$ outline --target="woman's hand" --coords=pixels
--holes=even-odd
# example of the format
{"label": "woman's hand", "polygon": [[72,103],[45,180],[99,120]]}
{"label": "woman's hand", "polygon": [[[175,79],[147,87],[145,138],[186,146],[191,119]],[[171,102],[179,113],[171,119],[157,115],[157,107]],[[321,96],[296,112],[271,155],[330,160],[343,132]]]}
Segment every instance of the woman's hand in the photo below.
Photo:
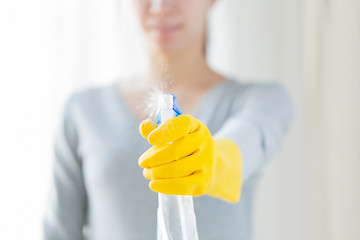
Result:
{"label": "woman's hand", "polygon": [[154,146],[141,155],[138,162],[140,166],[144,168],[143,175],[150,180],[149,186],[154,191],[171,195],[188,195],[197,196],[205,194],[225,200],[229,202],[236,202],[240,199],[242,171],[242,160],[240,151],[235,143],[228,139],[214,139],[205,124],[189,115],[182,115],[168,120],[158,127],[151,119],[147,119],[142,122],[139,129],[143,137],[149,141]]}

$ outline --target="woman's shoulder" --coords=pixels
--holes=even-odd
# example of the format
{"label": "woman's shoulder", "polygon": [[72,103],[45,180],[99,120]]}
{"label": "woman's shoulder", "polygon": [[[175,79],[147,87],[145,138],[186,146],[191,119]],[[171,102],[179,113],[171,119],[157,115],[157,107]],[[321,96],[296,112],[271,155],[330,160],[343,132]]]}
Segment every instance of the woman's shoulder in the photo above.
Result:
{"label": "woman's shoulder", "polygon": [[102,85],[91,85],[73,90],[69,96],[68,95],[67,101],[71,102],[75,102],[78,104],[92,104],[99,101],[102,97],[107,96],[110,89],[114,84],[114,82],[110,83],[109,83]]}
{"label": "woman's shoulder", "polygon": [[259,79],[255,80],[237,79],[233,78],[229,80],[229,93],[232,92],[233,98],[232,104],[234,112],[239,109],[250,108],[274,109],[272,108],[277,107],[281,107],[287,111],[291,112],[293,108],[293,101],[291,96],[287,88],[282,84],[276,81],[272,80],[263,80]]}
{"label": "woman's shoulder", "polygon": [[90,85],[83,87],[75,89],[66,97],[63,103],[63,115],[74,115],[75,118],[79,113],[86,114],[93,114],[98,112],[109,104],[109,97],[111,93],[111,89],[114,87],[115,82],[108,83],[101,85]]}
{"label": "woman's shoulder", "polygon": [[240,94],[246,92],[267,91],[271,92],[275,91],[280,92],[284,91],[287,92],[286,88],[280,83],[274,80],[253,79],[249,79],[233,78],[229,77],[227,80],[229,87],[235,90],[236,93]]}
{"label": "woman's shoulder", "polygon": [[253,80],[249,79],[244,79],[228,78],[228,88],[231,89],[235,96],[236,97],[244,100],[250,98],[256,98],[265,99],[271,97],[280,97],[288,99],[291,99],[288,89],[282,84],[276,81],[272,80],[265,80],[257,79]]}

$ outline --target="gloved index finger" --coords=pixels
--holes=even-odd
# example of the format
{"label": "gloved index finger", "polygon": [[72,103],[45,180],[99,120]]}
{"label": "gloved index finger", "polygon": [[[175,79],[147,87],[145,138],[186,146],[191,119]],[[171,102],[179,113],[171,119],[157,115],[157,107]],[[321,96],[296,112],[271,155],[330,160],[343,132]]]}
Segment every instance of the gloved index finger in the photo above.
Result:
{"label": "gloved index finger", "polygon": [[200,121],[194,118],[189,114],[184,115],[180,115],[176,117],[169,119],[163,123],[157,128],[152,131],[148,136],[148,140],[150,144],[154,145],[163,144],[167,143],[172,142],[188,134],[196,131],[200,126]]}

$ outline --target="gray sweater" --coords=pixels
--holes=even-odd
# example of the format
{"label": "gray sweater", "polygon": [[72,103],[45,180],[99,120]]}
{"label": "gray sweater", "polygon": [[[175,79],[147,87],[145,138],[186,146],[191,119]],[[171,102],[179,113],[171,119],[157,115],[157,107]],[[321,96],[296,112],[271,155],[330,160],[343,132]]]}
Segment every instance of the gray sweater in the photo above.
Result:
{"label": "gray sweater", "polygon": [[[142,170],[137,163],[138,157],[151,146],[138,132],[139,122],[129,110],[116,89],[116,81],[103,87],[91,87],[73,92],[65,103],[60,124],[54,143],[54,159],[52,181],[43,223],[44,240],[68,240],[85,239],[104,240],[155,240],[157,225],[157,194],[149,189],[148,180],[143,177]],[[289,127],[292,117],[292,101],[286,90],[278,83],[249,83],[227,79],[227,81],[217,84],[208,91],[193,115],[205,123],[214,137],[226,137],[236,142],[243,154],[243,183],[241,199],[238,203],[233,204],[208,196],[194,197],[194,204],[200,240],[250,240],[252,235],[252,213],[253,195],[257,177],[266,164],[279,149],[283,138]]]}

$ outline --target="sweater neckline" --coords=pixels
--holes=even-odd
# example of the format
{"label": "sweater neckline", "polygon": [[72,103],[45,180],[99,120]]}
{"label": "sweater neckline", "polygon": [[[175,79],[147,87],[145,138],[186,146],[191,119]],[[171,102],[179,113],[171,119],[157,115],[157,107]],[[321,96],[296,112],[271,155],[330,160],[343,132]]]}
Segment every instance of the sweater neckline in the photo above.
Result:
{"label": "sweater neckline", "polygon": [[[219,83],[217,83],[210,87],[203,95],[195,108],[192,113],[190,113],[193,117],[198,118],[203,109],[211,98],[211,97],[214,93],[214,92],[218,91],[224,87],[231,82],[231,79],[227,78],[224,79],[224,80]],[[118,83],[123,80],[116,80],[109,86],[112,94],[120,105],[122,109],[126,112],[126,116],[128,117],[130,122],[132,122],[137,125],[137,128],[139,126],[141,122],[135,115],[130,108],[126,103],[124,97],[117,89]]]}

